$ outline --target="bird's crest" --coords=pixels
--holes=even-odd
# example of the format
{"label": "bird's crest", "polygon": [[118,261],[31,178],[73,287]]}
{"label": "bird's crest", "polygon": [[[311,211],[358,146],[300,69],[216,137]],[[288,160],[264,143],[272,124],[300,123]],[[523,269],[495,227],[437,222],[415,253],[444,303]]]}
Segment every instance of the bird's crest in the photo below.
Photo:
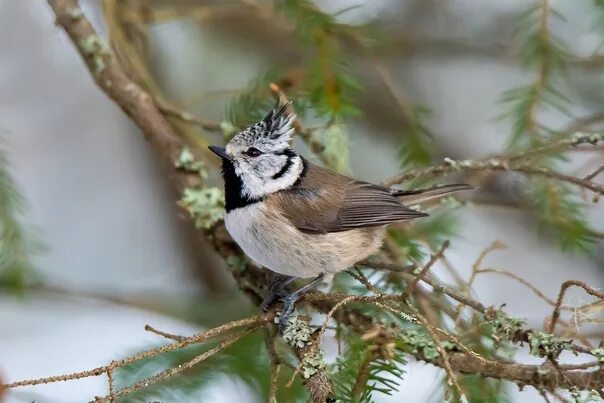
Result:
{"label": "bird's crest", "polygon": [[250,137],[257,140],[265,139],[275,143],[283,143],[288,144],[291,140],[294,129],[293,124],[295,120],[295,115],[291,110],[291,101],[282,106],[276,105],[262,120],[246,129],[241,133],[243,137]]}

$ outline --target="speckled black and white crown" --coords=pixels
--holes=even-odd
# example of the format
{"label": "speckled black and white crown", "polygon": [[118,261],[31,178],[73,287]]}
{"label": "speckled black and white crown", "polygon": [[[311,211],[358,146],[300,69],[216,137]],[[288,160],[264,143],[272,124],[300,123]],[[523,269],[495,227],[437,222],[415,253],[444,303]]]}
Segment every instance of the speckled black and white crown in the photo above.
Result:
{"label": "speckled black and white crown", "polygon": [[289,102],[282,106],[278,106],[273,109],[259,122],[247,128],[235,136],[231,142],[241,146],[261,146],[272,151],[280,150],[288,148],[294,131],[293,124],[296,115],[291,111],[291,103]]}

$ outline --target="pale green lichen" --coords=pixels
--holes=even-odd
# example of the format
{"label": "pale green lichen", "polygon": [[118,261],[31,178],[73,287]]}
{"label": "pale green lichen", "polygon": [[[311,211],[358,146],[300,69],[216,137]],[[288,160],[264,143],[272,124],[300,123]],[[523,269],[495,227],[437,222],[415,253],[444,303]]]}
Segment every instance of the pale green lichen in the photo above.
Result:
{"label": "pale green lichen", "polygon": [[[288,320],[288,322],[282,336],[285,341],[290,345],[297,348],[302,348],[306,346],[310,339],[313,331],[307,324],[306,322],[296,315],[292,315]],[[275,319],[275,323],[278,323],[280,319],[280,313]]]}
{"label": "pale green lichen", "polygon": [[177,168],[185,170],[189,172],[195,172],[199,174],[202,179],[207,177],[207,172],[205,168],[205,164],[200,160],[196,160],[193,154],[187,146],[183,147],[179,156],[174,165]]}
{"label": "pale green lichen", "polygon": [[602,394],[598,390],[592,389],[588,391],[582,391],[576,388],[571,389],[571,395],[575,403],[583,403],[598,402],[602,402]]}
{"label": "pale green lichen", "polygon": [[542,365],[537,368],[537,373],[540,378],[546,378],[550,375],[551,371],[551,370],[549,367],[545,366]]}
{"label": "pale green lichen", "polygon": [[528,337],[530,350],[530,354],[539,357],[548,357],[554,359],[558,357],[563,350],[569,347],[572,344],[568,341],[560,339],[553,335],[553,334],[541,331],[536,331],[529,333]]}
{"label": "pale green lichen", "polygon": [[[438,359],[440,355],[438,351],[437,345],[433,339],[427,334],[425,330],[420,327],[406,328],[399,335],[399,340],[403,345],[401,346],[403,350],[407,350],[415,354],[421,354],[426,360],[434,360]],[[456,348],[455,344],[448,341],[440,342],[440,346],[447,351],[452,351]]]}
{"label": "pale green lichen", "polygon": [[84,38],[78,42],[78,46],[82,53],[86,56],[91,57],[94,67],[94,72],[95,76],[99,76],[104,70],[106,68],[105,57],[109,56],[109,52],[108,52],[103,40],[97,35],[93,34]]}
{"label": "pale green lichen", "polygon": [[522,329],[526,322],[522,319],[507,316],[500,308],[491,312],[492,317],[488,322],[493,328],[492,338],[496,343],[507,342],[513,342],[516,336]]}
{"label": "pale green lichen", "polygon": [[85,15],[84,14],[80,7],[76,6],[73,7],[67,11],[67,13],[71,19],[76,20],[81,18]]}
{"label": "pale green lichen", "polygon": [[182,197],[178,203],[188,212],[193,219],[197,228],[209,229],[217,222],[223,218],[224,214],[224,196],[222,190],[216,187],[208,187],[199,189],[189,188],[185,188],[183,192]]}
{"label": "pale green lichen", "polygon": [[302,374],[305,379],[307,379],[318,372],[324,370],[326,367],[324,356],[324,352],[320,349],[316,353],[307,357],[305,356],[303,360],[303,370]]}
{"label": "pale green lichen", "polygon": [[474,161],[470,160],[455,160],[449,157],[445,157],[443,160],[444,164],[449,166],[458,171],[467,168],[471,168],[475,163]]}
{"label": "pale green lichen", "polygon": [[585,143],[589,143],[590,144],[595,145],[599,142],[604,141],[604,133],[588,133],[578,132],[573,134],[572,141],[573,145],[577,145]]}
{"label": "pale green lichen", "polygon": [[597,347],[599,348],[595,348],[590,351],[591,353],[596,359],[599,364],[604,364],[604,347]]}
{"label": "pale green lichen", "polygon": [[[297,348],[302,348],[310,346],[312,343],[311,338],[313,331],[308,325],[307,322],[297,315],[292,315],[288,320],[288,322],[282,336],[285,341],[291,346]],[[310,348],[309,351],[302,360],[303,377],[307,379],[318,372],[325,369],[326,365],[324,359],[324,352],[319,348]],[[275,318],[275,323],[279,323],[280,317],[279,313]]]}

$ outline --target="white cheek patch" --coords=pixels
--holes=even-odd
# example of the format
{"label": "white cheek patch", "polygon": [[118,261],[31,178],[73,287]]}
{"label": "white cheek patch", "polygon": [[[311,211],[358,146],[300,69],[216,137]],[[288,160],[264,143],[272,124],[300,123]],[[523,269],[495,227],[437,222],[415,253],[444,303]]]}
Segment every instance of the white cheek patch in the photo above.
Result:
{"label": "white cheek patch", "polygon": [[301,156],[296,156],[292,158],[292,164],[286,173],[275,180],[270,176],[262,178],[253,172],[243,172],[239,166],[235,166],[235,173],[241,178],[243,186],[242,191],[243,195],[250,198],[260,198],[267,195],[290,187],[297,181],[301,174],[304,167]]}

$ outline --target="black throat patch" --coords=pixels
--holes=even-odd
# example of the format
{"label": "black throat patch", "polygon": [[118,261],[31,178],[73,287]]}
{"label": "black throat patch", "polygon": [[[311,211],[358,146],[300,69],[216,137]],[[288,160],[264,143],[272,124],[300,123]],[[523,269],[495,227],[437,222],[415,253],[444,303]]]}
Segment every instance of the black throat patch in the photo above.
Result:
{"label": "black throat patch", "polygon": [[224,181],[225,197],[225,209],[227,213],[238,208],[241,208],[258,202],[262,200],[262,198],[252,198],[242,195],[243,183],[240,177],[235,173],[235,169],[231,161],[223,159],[222,162],[222,173]]}

